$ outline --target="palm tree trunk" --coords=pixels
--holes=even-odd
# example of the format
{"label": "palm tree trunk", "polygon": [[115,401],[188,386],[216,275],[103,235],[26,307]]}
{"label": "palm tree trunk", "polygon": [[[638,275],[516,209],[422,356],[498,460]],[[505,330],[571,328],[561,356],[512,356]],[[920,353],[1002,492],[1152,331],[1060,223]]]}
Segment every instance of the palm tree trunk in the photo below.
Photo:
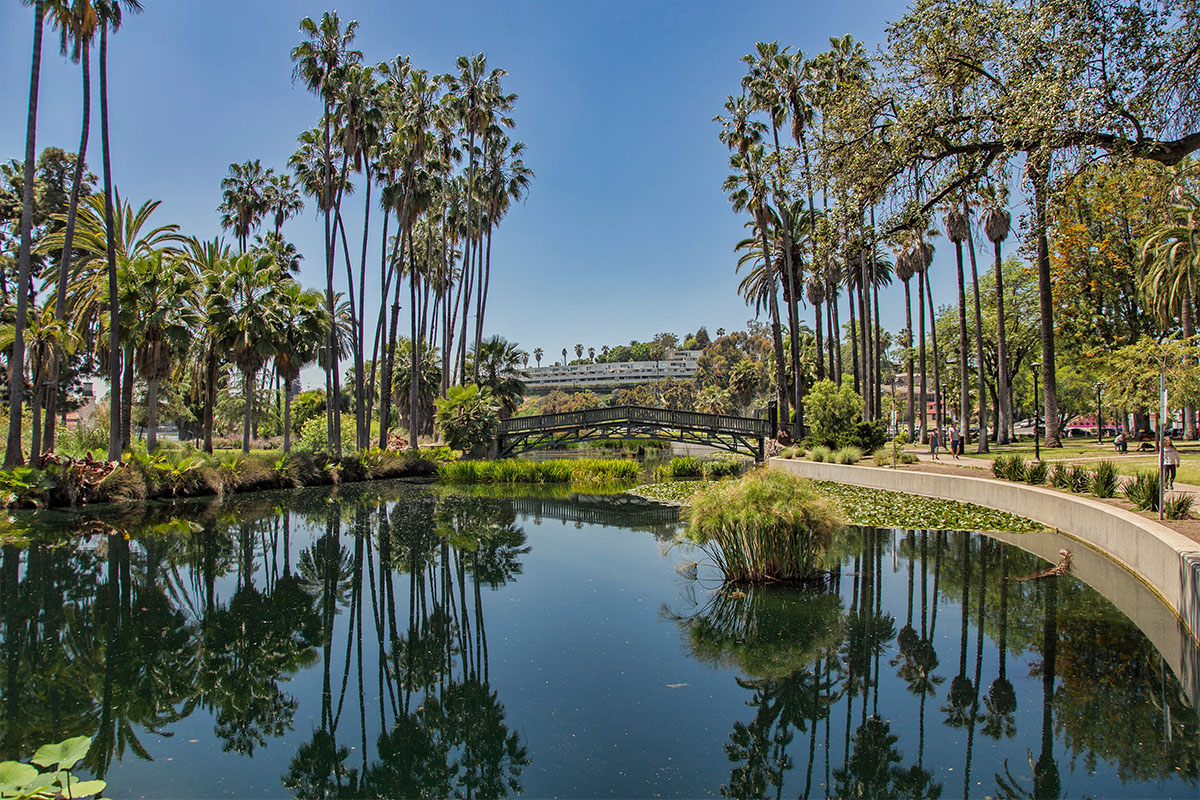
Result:
{"label": "palm tree trunk", "polygon": [[381,278],[380,305],[374,338],[369,381],[366,394],[366,417],[369,421],[373,416],[377,382],[376,382],[382,335],[386,328],[388,313],[386,301],[394,271],[394,258],[390,263],[387,256],[388,251],[387,240],[390,218],[390,208],[385,208],[382,243],[381,262]]}
{"label": "palm tree trunk", "polygon": [[[490,284],[490,262],[493,226],[489,225],[486,232],[486,250],[481,291],[481,295],[477,318],[475,344],[476,351],[478,353],[481,343]],[[478,384],[478,359],[476,359],[474,370],[474,382]]]}
{"label": "palm tree trunk", "polygon": [[762,202],[760,201],[757,215],[759,232],[766,270],[771,277],[771,286],[769,302],[772,324],[773,345],[775,352],[776,387],[778,414],[778,427],[776,434],[787,426],[788,418],[788,396],[785,364],[777,295],[778,282],[770,254],[766,230],[767,224],[767,216]]}
{"label": "palm tree trunk", "polygon": [[999,418],[997,434],[998,444],[1007,444],[1011,441],[1012,425],[1012,409],[1009,388],[1006,330],[1002,268],[1002,244],[998,240],[994,243],[995,257],[995,272],[997,319],[997,358],[998,362],[997,403],[999,410]]}
{"label": "palm tree trunk", "polygon": [[928,431],[927,408],[927,375],[925,305],[926,274],[923,268],[918,274],[919,343],[920,381],[920,394],[919,398],[921,423],[920,428],[920,440],[923,445],[927,441]]}
{"label": "palm tree trunk", "polygon": [[907,384],[907,414],[908,428],[910,440],[916,440],[914,379],[913,338],[913,332],[911,306],[911,277],[904,281],[905,296],[906,325],[908,333],[908,344],[906,348]]}
{"label": "palm tree trunk", "polygon": [[242,452],[248,455],[250,440],[251,420],[253,415],[254,383],[255,376],[253,372],[248,371],[243,372],[244,384],[244,409],[243,432]]}
{"label": "palm tree trunk", "polygon": [[[90,42],[86,38],[82,43],[81,60],[83,107],[82,113],[81,136],[70,195],[64,239],[64,246],[56,289],[55,319],[61,324],[65,319],[67,286],[69,282],[72,253],[80,189],[83,182],[86,156],[90,130]],[[43,439],[43,452],[53,452],[55,448],[56,421],[60,366],[63,356],[61,344],[52,350],[48,381],[49,387],[45,411],[45,433]]]}
{"label": "palm tree trunk", "polygon": [[[410,449],[416,452],[419,446],[418,442],[420,429],[419,418],[420,378],[422,356],[421,338],[418,329],[417,284],[419,277],[414,245],[409,231],[410,269],[410,342],[411,346],[410,365],[409,409],[409,441]],[[475,372],[478,375],[478,359],[476,359]]]}
{"label": "palm tree trunk", "polygon": [[102,19],[99,62],[101,126],[103,177],[105,197],[105,223],[110,339],[109,343],[110,413],[110,438],[108,456],[109,461],[119,461],[123,447],[122,427],[121,358],[118,293],[116,269],[115,235],[108,113],[107,62],[108,23]]}
{"label": "palm tree trunk", "polygon": [[958,286],[959,374],[959,411],[958,422],[961,440],[964,445],[968,440],[967,432],[969,428],[970,402],[969,371],[967,361],[967,334],[965,296],[965,281],[962,242],[955,241]]}
{"label": "palm tree trunk", "polygon": [[[1185,339],[1190,341],[1195,332],[1194,326],[1191,270],[1184,282],[1184,295],[1181,315],[1182,331]],[[1195,410],[1189,405],[1184,408],[1185,438],[1191,440],[1196,438],[1196,425]],[[1184,367],[1190,363],[1191,359],[1185,354],[1184,359]]]}
{"label": "palm tree trunk", "polygon": [[159,378],[152,378],[147,380],[147,451],[152,454],[157,448],[158,402]]}
{"label": "palm tree trunk", "polygon": [[944,427],[944,400],[941,388],[939,355],[936,328],[936,321],[932,296],[932,287],[928,280],[928,276],[926,272],[927,285],[926,298],[928,306],[930,325],[930,332],[934,378],[934,386],[936,413],[936,422],[939,434]]}
{"label": "palm tree trunk", "polygon": [[[401,280],[398,271],[396,277],[388,336],[383,355],[384,364],[381,376],[380,397],[380,449],[387,449],[392,399],[392,385],[400,305],[399,301]],[[401,242],[398,265],[403,261],[406,232],[402,229],[400,233]]]}
{"label": "palm tree trunk", "polygon": [[850,317],[851,344],[853,385],[855,392],[862,394],[859,360],[857,322],[855,306],[858,301],[858,296],[854,285],[850,284],[847,288],[848,294],[848,305]]}
{"label": "palm tree trunk", "polygon": [[814,303],[814,315],[816,343],[816,360],[817,380],[824,380],[826,375],[825,364],[825,353],[823,332],[822,317],[824,312],[823,303]]}
{"label": "palm tree trunk", "polygon": [[1029,162],[1029,172],[1034,190],[1034,221],[1037,244],[1037,264],[1039,287],[1040,322],[1046,434],[1045,447],[1061,447],[1056,372],[1052,290],[1048,241],[1048,217],[1047,213],[1049,168],[1048,160],[1041,157],[1030,157]]}
{"label": "palm tree trunk", "polygon": [[365,326],[365,274],[370,223],[372,180],[370,166],[370,159],[366,159],[364,167],[364,179],[366,183],[362,245],[359,274],[359,293],[357,309],[357,340],[355,356],[356,367],[355,388],[357,432],[357,446],[360,450],[369,446],[369,429],[370,417],[366,413],[365,373]]}
{"label": "palm tree trunk", "polygon": [[[977,446],[977,453],[989,453],[989,448],[987,431],[985,367],[983,357],[981,304],[980,297],[977,264],[973,228],[969,228],[968,251],[971,266],[975,321],[975,344],[977,367],[979,435]],[[964,213],[967,211],[964,201]]]}
{"label": "palm tree trunk", "polygon": [[44,358],[45,346],[34,346],[33,351],[32,384],[31,410],[32,422],[30,456],[30,463],[35,467],[40,466],[40,458],[42,450],[41,429],[39,423],[42,406],[43,391],[45,387],[44,376]]}
{"label": "palm tree trunk", "polygon": [[122,397],[121,420],[122,449],[128,449],[132,442],[132,414],[134,379],[134,349],[131,342],[126,342],[123,346],[123,355],[121,393]]}
{"label": "palm tree trunk", "polygon": [[36,157],[36,135],[44,11],[43,0],[34,0],[34,33],[27,123],[20,235],[16,317],[14,338],[9,363],[9,425],[4,467],[13,467],[24,463],[22,444],[22,407],[24,392],[25,345],[24,340],[29,300]]}
{"label": "palm tree trunk", "polygon": [[[283,435],[283,451],[285,455],[290,452],[291,424],[292,386],[293,379],[289,377],[284,383]],[[285,549],[285,559],[287,554]]]}

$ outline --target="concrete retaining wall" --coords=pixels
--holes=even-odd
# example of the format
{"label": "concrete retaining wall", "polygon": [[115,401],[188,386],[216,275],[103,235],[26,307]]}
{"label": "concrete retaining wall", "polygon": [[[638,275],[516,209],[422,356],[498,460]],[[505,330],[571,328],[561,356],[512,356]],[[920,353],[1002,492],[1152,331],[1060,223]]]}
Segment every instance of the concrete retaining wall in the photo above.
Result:
{"label": "concrete retaining wall", "polygon": [[[990,479],[861,466],[852,466],[773,458],[769,465],[808,478],[972,503],[1024,516],[1081,541],[1109,558],[1138,580],[1137,584],[1105,568],[1094,558],[1076,556],[1074,571],[1129,616],[1151,639],[1194,700],[1200,693],[1200,582],[1200,545],[1159,523],[1105,503],[1044,488]],[[1054,562],[1057,548],[1041,534],[1006,534],[1000,537]],[[1173,625],[1163,614],[1164,610],[1178,618]]]}

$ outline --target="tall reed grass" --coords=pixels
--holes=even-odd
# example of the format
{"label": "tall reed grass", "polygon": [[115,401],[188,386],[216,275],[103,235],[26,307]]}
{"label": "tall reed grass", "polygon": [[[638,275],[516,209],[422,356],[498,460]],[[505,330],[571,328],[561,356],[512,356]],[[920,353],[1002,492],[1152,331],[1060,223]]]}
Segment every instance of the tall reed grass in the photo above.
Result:
{"label": "tall reed grass", "polygon": [[801,581],[816,574],[818,559],[828,545],[831,535],[841,524],[834,507],[819,494],[811,482],[777,470],[759,469],[736,481],[714,483],[696,496],[688,513],[688,523],[684,537],[705,551],[728,582],[749,583]]}
{"label": "tall reed grass", "polygon": [[513,459],[493,460],[466,460],[441,465],[438,469],[438,478],[448,483],[477,484],[616,483],[633,481],[639,476],[640,468],[636,461],[620,459],[563,459],[544,461],[532,461]]}

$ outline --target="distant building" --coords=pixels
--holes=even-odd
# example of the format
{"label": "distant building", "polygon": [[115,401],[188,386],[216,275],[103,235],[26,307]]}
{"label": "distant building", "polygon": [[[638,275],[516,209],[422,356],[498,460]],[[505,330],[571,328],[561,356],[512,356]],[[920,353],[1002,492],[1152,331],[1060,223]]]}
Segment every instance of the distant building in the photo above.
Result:
{"label": "distant building", "polygon": [[670,353],[664,358],[657,361],[639,361],[608,363],[587,363],[527,368],[525,383],[530,390],[545,390],[559,388],[590,388],[611,387],[642,384],[668,380],[692,380],[697,373],[700,350],[683,350]]}

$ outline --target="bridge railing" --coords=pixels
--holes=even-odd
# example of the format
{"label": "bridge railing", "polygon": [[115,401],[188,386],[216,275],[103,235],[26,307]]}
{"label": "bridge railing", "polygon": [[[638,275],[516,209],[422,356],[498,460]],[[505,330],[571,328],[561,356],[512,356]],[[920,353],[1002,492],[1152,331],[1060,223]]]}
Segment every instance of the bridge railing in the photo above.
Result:
{"label": "bridge railing", "polygon": [[529,432],[591,427],[598,425],[625,423],[653,424],[665,427],[678,427],[707,430],[719,433],[734,433],[752,436],[771,436],[769,420],[634,406],[623,406],[527,417],[512,418],[501,421],[500,436]]}

